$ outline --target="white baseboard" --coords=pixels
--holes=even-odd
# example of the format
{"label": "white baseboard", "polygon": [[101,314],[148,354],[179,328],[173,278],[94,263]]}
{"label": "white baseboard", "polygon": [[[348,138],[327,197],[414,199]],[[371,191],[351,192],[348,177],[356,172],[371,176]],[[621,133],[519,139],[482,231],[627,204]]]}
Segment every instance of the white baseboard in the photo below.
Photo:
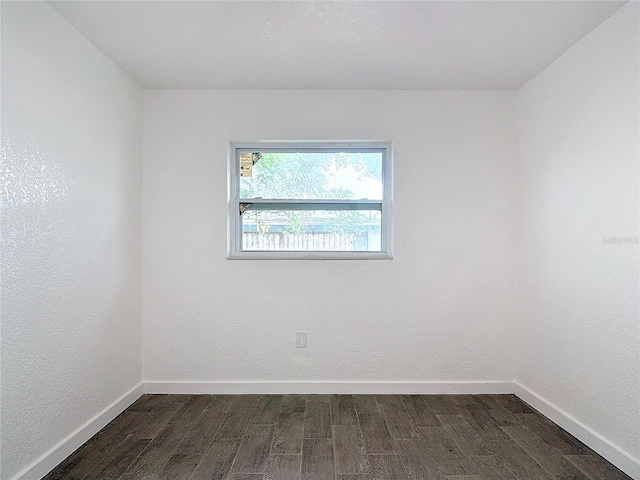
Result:
{"label": "white baseboard", "polygon": [[634,458],[588,427],[572,417],[567,413],[536,394],[520,383],[514,382],[514,392],[517,396],[561,427],[623,471],[636,480],[640,480],[640,461]]}
{"label": "white baseboard", "polygon": [[148,381],[145,384],[145,393],[164,394],[502,394],[513,393],[513,382],[362,382],[335,382],[327,381],[305,382],[178,382]]}
{"label": "white baseboard", "polygon": [[30,465],[14,476],[14,480],[31,480],[40,479],[48,473],[105,426],[122,412],[142,395],[144,390],[142,382],[113,403],[63,440]]}

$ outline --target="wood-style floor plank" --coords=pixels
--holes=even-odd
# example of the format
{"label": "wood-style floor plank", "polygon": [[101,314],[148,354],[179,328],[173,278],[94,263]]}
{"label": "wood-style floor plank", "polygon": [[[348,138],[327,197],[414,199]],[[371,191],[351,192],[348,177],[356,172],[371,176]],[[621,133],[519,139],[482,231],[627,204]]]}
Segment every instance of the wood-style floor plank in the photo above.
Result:
{"label": "wood-style floor plank", "polygon": [[219,410],[205,410],[197,419],[193,427],[188,432],[178,447],[175,453],[188,454],[201,454],[208,449],[221,425],[223,420],[226,416],[226,412]]}
{"label": "wood-style floor plank", "polygon": [[542,468],[543,467],[529,455],[515,442],[510,440],[506,441],[493,442],[492,446],[495,452],[494,456],[501,464],[506,465],[513,474],[506,478],[507,480],[514,477],[526,480],[532,480],[547,479],[552,477]]}
{"label": "wood-style floor plank", "polygon": [[403,395],[401,398],[406,410],[415,426],[422,427],[430,427],[439,426],[440,424],[435,415],[423,397],[419,395]]}
{"label": "wood-style floor plank", "polygon": [[396,449],[386,423],[384,419],[380,413],[367,411],[363,411],[357,414],[359,420],[365,444],[368,454],[387,454],[396,453]]}
{"label": "wood-style floor plank", "polygon": [[168,424],[173,425],[188,425],[192,427],[211,402],[211,396],[207,395],[195,395],[193,398],[184,403],[176,413],[169,419]]}
{"label": "wood-style floor plank", "polygon": [[153,409],[158,406],[162,403],[167,399],[167,395],[163,395],[145,394],[140,397],[137,401],[128,408],[129,411],[149,412]]}
{"label": "wood-style floor plank", "polygon": [[274,436],[271,448],[271,454],[300,454],[302,450],[303,428],[303,413],[294,412],[292,413],[280,413],[276,423]]}
{"label": "wood-style floor plank", "polygon": [[565,458],[578,468],[592,480],[631,480],[629,476],[624,473],[605,460],[592,455],[565,455]]}
{"label": "wood-style floor plank", "polygon": [[283,395],[268,395],[260,404],[256,415],[251,424],[270,425],[275,424],[282,405]]}
{"label": "wood-style floor plank", "polygon": [[268,461],[267,470],[264,476],[264,480],[299,480],[301,473],[301,455],[270,455]]}
{"label": "wood-style floor plank", "polygon": [[352,395],[335,395],[330,398],[331,421],[332,425],[357,425],[358,423],[355,406],[355,402]]}
{"label": "wood-style floor plank", "polygon": [[368,455],[370,470],[368,477],[369,480],[408,480],[408,476],[398,455]]}
{"label": "wood-style floor plank", "polygon": [[168,403],[183,404],[193,400],[193,398],[196,396],[192,394],[173,394],[171,395],[167,395],[166,399],[165,399],[164,403]]}
{"label": "wood-style floor plank", "polygon": [[460,414],[471,427],[479,434],[483,441],[487,443],[495,441],[509,440],[508,435],[500,428],[500,424],[490,415],[486,408],[482,408],[480,405],[476,407],[458,407]]}
{"label": "wood-style floor plank", "polygon": [[201,459],[201,455],[193,454],[188,454],[174,453],[165,464],[159,476],[161,480],[189,479],[191,475],[195,470]]}
{"label": "wood-style floor plank", "polygon": [[303,395],[283,395],[283,398],[281,406],[280,413],[304,413],[306,404],[306,397]]}
{"label": "wood-style floor plank", "polygon": [[215,410],[227,412],[235,408],[235,401],[238,395],[210,395],[211,400],[206,410]]}
{"label": "wood-style floor plank", "polygon": [[447,395],[423,395],[423,398],[429,406],[434,414],[444,414],[455,415],[459,413],[454,403],[449,399]]}
{"label": "wood-style floor plank", "polygon": [[516,418],[512,413],[495,400],[496,395],[479,395],[478,398],[479,403],[485,407],[489,415],[501,426],[521,425],[521,421]]}
{"label": "wood-style floor plank", "polygon": [[154,439],[148,443],[147,447],[141,453],[135,461],[127,468],[126,473],[132,474],[134,478],[142,478],[148,475],[154,474],[159,475],[164,465],[180,444],[190,428],[189,426],[179,425],[166,425]]}
{"label": "wood-style floor plank", "polygon": [[153,409],[145,415],[143,426],[140,430],[138,434],[141,438],[147,438],[151,439],[155,438],[158,434],[169,422],[182,407],[182,403],[173,402],[165,401]]}
{"label": "wood-style floor plank", "polygon": [[149,439],[139,439],[141,440],[124,441],[108,455],[102,458],[101,461],[94,470],[85,475],[84,480],[94,479],[109,480],[118,480],[126,471],[129,466],[147,446],[149,443]]}
{"label": "wood-style floor plank", "polygon": [[386,423],[389,432],[394,439],[412,439],[419,438],[419,435],[415,425],[412,419],[405,409],[402,403],[379,403],[379,406]]}
{"label": "wood-style floor plank", "polygon": [[428,451],[422,440],[397,440],[396,443],[400,457],[406,472],[409,479],[414,480],[429,480],[435,478],[434,473],[429,471],[429,466],[431,462],[431,455]]}
{"label": "wood-style floor plank", "polygon": [[571,463],[552,447],[535,434],[525,426],[516,425],[509,427],[501,427],[511,438],[517,444],[543,468],[548,473],[553,477],[560,480],[569,479],[576,480],[589,479],[576,466]]}
{"label": "wood-style floor plank", "polygon": [[241,405],[245,408],[252,407],[256,408],[263,404],[268,395],[260,394],[256,394],[252,395],[235,395],[234,403]]}
{"label": "wood-style floor plank", "polygon": [[221,439],[213,441],[202,457],[201,462],[199,463],[191,477],[191,480],[222,480],[230,470],[241,443],[241,439]]}
{"label": "wood-style floor plank", "polygon": [[590,455],[594,452],[581,442],[577,440],[558,426],[538,413],[524,413],[522,414],[515,414],[516,418],[520,420],[524,425],[560,453],[564,455]]}
{"label": "wood-style floor plank", "polygon": [[467,394],[453,394],[446,397],[458,408],[462,407],[467,408],[476,406],[477,404],[476,396]]}
{"label": "wood-style floor plank", "polygon": [[511,480],[515,478],[521,480],[550,480],[551,478],[548,473],[523,450],[516,444],[510,440],[504,441],[497,441],[490,444],[493,451],[491,455],[474,456],[474,454],[468,457],[477,468],[479,474],[486,478],[493,478],[505,480]]}
{"label": "wood-style floor plank", "polygon": [[334,480],[335,475],[334,466],[333,446],[332,439],[324,439],[314,438],[312,439],[304,439],[303,446],[301,473],[301,480]]}
{"label": "wood-style floor plank", "polygon": [[262,474],[237,474],[231,473],[224,479],[227,480],[264,480],[264,475]]}
{"label": "wood-style floor plank", "polygon": [[447,475],[476,475],[476,470],[471,462],[458,448],[447,434],[444,427],[418,427],[421,436],[420,440],[396,440],[401,458],[410,479],[439,479]]}
{"label": "wood-style floor plank", "polygon": [[370,467],[364,442],[359,426],[355,425],[336,425],[332,427],[333,429],[333,441],[335,472],[340,474],[347,473],[369,473]]}
{"label": "wood-style floor plank", "polygon": [[215,439],[225,438],[227,439],[236,438],[242,438],[251,420],[255,417],[257,413],[255,407],[243,407],[239,404],[225,416],[220,427],[216,433]]}
{"label": "wood-style floor plank", "polygon": [[469,455],[485,455],[490,453],[482,438],[469,424],[461,415],[437,415],[438,419],[444,427],[450,437],[464,454]]}
{"label": "wood-style floor plank", "polygon": [[307,402],[316,402],[329,403],[330,395],[322,394],[313,394],[311,395],[304,395]]}
{"label": "wood-style floor plank", "polygon": [[234,463],[232,467],[232,473],[241,473],[252,474],[259,473],[264,474],[266,470],[269,453],[273,437],[275,427],[270,425],[250,425],[247,429],[244,436],[243,441],[239,449]]}
{"label": "wood-style floor plank", "polygon": [[535,413],[535,411],[527,404],[516,396],[511,394],[512,395],[490,395],[496,402],[512,413],[516,414],[523,413]]}
{"label": "wood-style floor plank", "polygon": [[378,403],[374,395],[353,395],[355,407],[357,413],[373,413],[380,414]]}
{"label": "wood-style floor plank", "polygon": [[304,438],[331,438],[331,425],[330,406],[328,402],[307,402],[304,417]]}

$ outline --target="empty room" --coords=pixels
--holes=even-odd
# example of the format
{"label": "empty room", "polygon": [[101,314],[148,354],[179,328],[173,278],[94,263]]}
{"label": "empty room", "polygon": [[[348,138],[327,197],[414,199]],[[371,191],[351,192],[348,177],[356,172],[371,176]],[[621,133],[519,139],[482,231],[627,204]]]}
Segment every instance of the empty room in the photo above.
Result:
{"label": "empty room", "polygon": [[138,1],[0,1],[1,28],[0,479],[5,480],[420,480],[640,480],[640,1]]}

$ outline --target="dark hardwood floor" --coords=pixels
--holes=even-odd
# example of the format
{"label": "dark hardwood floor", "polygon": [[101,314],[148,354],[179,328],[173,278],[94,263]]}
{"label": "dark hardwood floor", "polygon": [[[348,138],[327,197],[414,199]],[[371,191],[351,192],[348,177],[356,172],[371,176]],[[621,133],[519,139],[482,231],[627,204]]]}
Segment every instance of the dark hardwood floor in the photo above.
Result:
{"label": "dark hardwood floor", "polygon": [[508,479],[619,479],[630,478],[569,434],[512,395],[376,395],[145,395],[48,474],[45,479],[139,479],[312,480],[434,479],[451,480]]}

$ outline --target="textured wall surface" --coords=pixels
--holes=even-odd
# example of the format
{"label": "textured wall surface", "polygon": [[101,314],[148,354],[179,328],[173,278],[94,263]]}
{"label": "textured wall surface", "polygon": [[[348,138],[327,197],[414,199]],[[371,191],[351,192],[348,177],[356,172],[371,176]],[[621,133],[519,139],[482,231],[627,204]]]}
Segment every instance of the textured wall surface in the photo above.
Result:
{"label": "textured wall surface", "polygon": [[[2,458],[0,478],[11,478],[141,380],[156,381],[518,381],[633,456],[640,458],[640,349],[638,281],[638,3],[628,4],[517,93],[504,92],[230,91],[146,91],[142,110],[140,88],[45,4],[2,2],[2,227],[1,316]],[[226,259],[227,141],[264,139],[321,140],[375,139],[395,142],[394,260],[387,261],[230,261]],[[295,330],[308,331],[308,349],[295,349]]]}
{"label": "textured wall surface", "polygon": [[[368,381],[512,381],[512,350],[515,200],[515,93],[501,92],[144,91],[143,280],[143,378],[149,381]],[[235,261],[226,259],[227,171],[227,141],[263,139],[374,139],[394,141],[395,169],[395,240],[393,260],[361,261]],[[295,330],[308,331],[308,349],[295,349]]]}
{"label": "textured wall surface", "polygon": [[1,325],[2,353],[1,374],[2,458],[0,478],[8,480],[141,381],[140,271],[141,203],[141,124],[142,102],[141,89],[43,2],[2,2],[2,159],[1,178],[2,218]]}
{"label": "textured wall surface", "polygon": [[639,116],[639,3],[631,1],[518,92],[519,147],[522,164],[523,208],[521,219],[521,273],[519,363],[518,380],[534,392],[571,415],[637,459],[640,455],[640,329],[638,297]]}

